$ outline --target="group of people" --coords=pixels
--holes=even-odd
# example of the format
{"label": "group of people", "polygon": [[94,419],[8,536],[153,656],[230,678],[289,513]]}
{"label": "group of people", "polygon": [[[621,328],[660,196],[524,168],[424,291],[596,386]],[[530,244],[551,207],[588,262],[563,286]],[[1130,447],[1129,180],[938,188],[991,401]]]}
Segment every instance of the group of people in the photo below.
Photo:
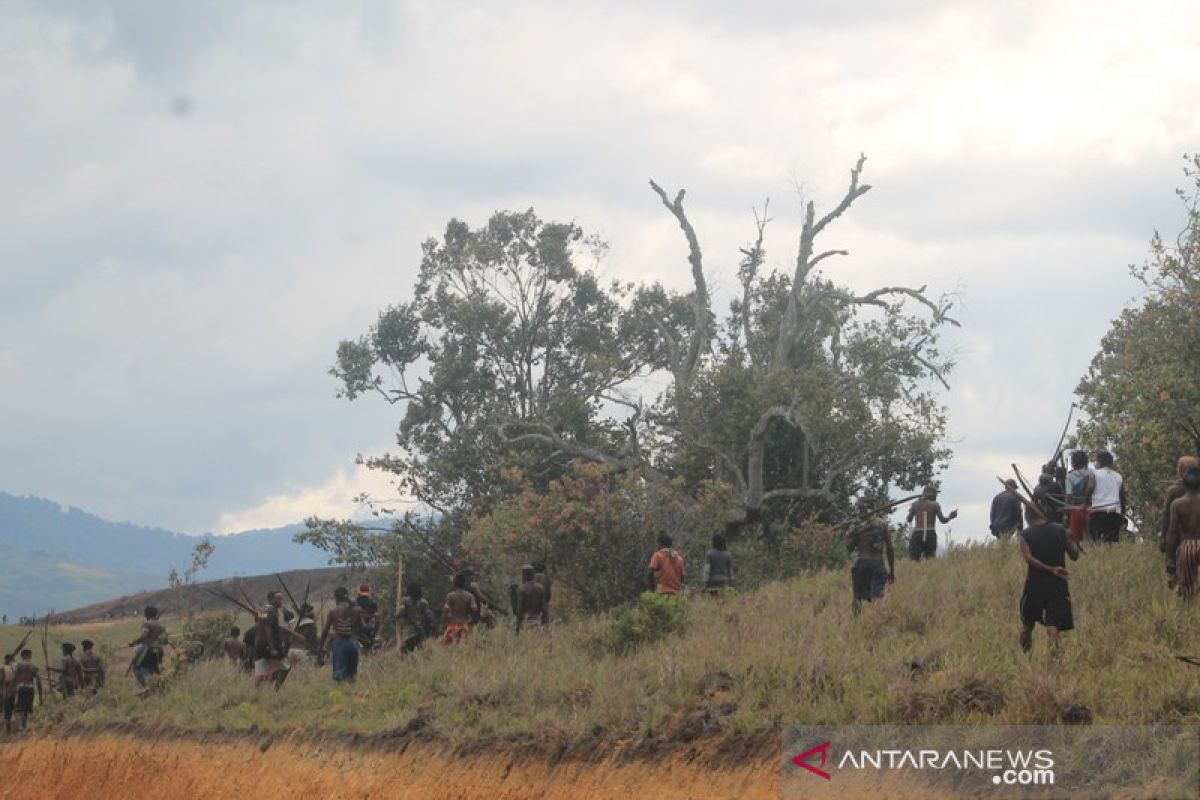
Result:
{"label": "group of people", "polygon": [[[1127,499],[1123,478],[1114,468],[1114,459],[1109,452],[1096,453],[1095,468],[1089,468],[1089,455],[1082,450],[1071,454],[1069,470],[1052,462],[1043,466],[1036,488],[1023,487],[1010,478],[991,504],[990,531],[1001,542],[1016,538],[1028,570],[1019,603],[1021,623],[1019,646],[1029,652],[1035,625],[1043,625],[1053,646],[1058,644],[1059,634],[1075,627],[1068,583],[1067,560],[1079,559],[1085,539],[1092,544],[1118,543],[1126,526]],[[1159,542],[1165,557],[1168,584],[1185,600],[1200,594],[1200,459],[1186,455],[1177,461],[1175,481],[1165,491]],[[894,552],[891,529],[881,513],[892,506],[869,511],[870,502],[865,498],[859,502],[860,519],[846,534],[847,549],[858,554],[851,571],[854,611],[859,614],[863,603],[883,599],[887,585],[895,581]],[[906,520],[915,525],[909,540],[909,556],[915,561],[936,556],[936,523],[952,521],[958,513],[943,514],[935,489],[929,487],[910,508]]]}
{"label": "group of people", "polygon": [[[3,667],[0,667],[0,692],[3,698],[3,711],[5,734],[12,734],[14,716],[21,730],[25,730],[36,699],[40,701],[43,696],[43,679],[40,668],[33,662],[33,651],[21,645],[18,653],[5,654]],[[106,669],[91,640],[85,639],[81,642],[83,653],[77,658],[75,644],[68,642],[61,644],[62,657],[57,667],[47,666],[48,674],[46,678],[49,689],[68,699],[81,692],[94,693],[104,686],[106,678]]]}
{"label": "group of people", "polygon": [[[1029,651],[1035,626],[1043,625],[1052,644],[1074,627],[1066,561],[1078,559],[1085,539],[1094,544],[1118,542],[1125,527],[1126,497],[1124,483],[1109,453],[1099,452],[1093,469],[1085,452],[1071,453],[1070,470],[1047,463],[1034,490],[1009,479],[991,504],[990,531],[1000,541],[1016,540],[1028,570],[1020,599],[1020,648]],[[246,633],[234,626],[220,645],[225,658],[254,675],[259,685],[282,686],[295,662],[306,661],[321,667],[328,659],[333,681],[355,681],[361,655],[376,649],[380,608],[365,583],[353,597],[344,586],[334,590],[334,605],[319,627],[316,611],[306,602],[285,609],[285,593],[272,590]],[[398,649],[409,654],[436,637],[447,647],[463,639],[478,625],[493,626],[502,610],[489,598],[471,570],[458,572],[442,604],[441,625],[418,583],[408,583],[398,605],[396,628]],[[1185,456],[1178,461],[1175,480],[1165,491],[1160,539],[1169,584],[1186,600],[1200,592],[1200,459]],[[858,554],[851,571],[854,613],[861,613],[862,604],[882,600],[887,586],[895,581],[893,532],[885,516],[897,503],[873,509],[869,498],[861,498],[844,540],[848,551]],[[6,657],[0,675],[6,733],[12,730],[14,716],[22,730],[43,690],[43,675],[23,644]],[[45,675],[49,689],[69,698],[80,692],[97,692],[106,682],[106,669],[92,641],[84,639],[80,657],[73,643],[62,643],[62,660]],[[519,582],[509,585],[509,600],[516,631],[550,623],[551,586],[543,562],[523,565]],[[913,562],[936,557],[938,546],[936,525],[956,519],[958,511],[945,513],[932,486],[910,505],[906,519],[912,526],[907,551]],[[162,669],[168,638],[157,607],[146,606],[140,635],[129,645],[135,648],[129,669],[143,690]],[[647,587],[659,595],[682,596],[686,581],[685,558],[664,532],[648,562]],[[704,595],[719,597],[734,584],[736,573],[725,535],[717,534],[704,556],[701,583]]]}

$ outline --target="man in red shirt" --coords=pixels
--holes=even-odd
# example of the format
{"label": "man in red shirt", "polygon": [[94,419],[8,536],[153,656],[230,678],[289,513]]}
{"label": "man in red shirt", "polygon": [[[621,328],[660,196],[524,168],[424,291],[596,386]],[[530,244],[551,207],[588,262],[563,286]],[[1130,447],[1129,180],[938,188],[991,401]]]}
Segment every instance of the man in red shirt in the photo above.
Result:
{"label": "man in red shirt", "polygon": [[659,548],[652,556],[649,563],[649,588],[661,594],[674,595],[681,595],[685,571],[683,555],[673,549],[671,537],[664,533],[658,537]]}

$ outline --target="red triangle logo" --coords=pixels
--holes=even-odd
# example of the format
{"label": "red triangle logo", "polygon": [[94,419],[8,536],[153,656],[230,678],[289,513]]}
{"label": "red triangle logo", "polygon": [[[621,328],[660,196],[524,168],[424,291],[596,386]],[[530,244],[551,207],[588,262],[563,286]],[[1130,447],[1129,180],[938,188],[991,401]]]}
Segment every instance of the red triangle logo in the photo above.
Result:
{"label": "red triangle logo", "polygon": [[826,763],[829,748],[831,747],[831,741],[827,741],[805,752],[795,756],[791,759],[791,763],[827,780],[831,779],[831,774],[810,764],[807,760],[820,753],[820,766],[823,767]]}

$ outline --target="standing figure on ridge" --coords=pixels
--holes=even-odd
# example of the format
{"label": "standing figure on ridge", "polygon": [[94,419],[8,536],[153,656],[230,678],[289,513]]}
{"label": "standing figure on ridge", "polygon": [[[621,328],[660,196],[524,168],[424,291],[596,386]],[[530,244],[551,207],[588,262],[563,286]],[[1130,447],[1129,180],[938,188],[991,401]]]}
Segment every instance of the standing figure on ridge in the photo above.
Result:
{"label": "standing figure on ridge", "polygon": [[914,523],[914,529],[909,542],[909,555],[911,560],[918,561],[924,558],[935,558],[938,545],[936,529],[937,522],[948,523],[958,516],[957,510],[951,511],[949,515],[944,515],[937,498],[938,493],[935,487],[927,487],[920,498],[911,505],[907,515],[907,522]]}

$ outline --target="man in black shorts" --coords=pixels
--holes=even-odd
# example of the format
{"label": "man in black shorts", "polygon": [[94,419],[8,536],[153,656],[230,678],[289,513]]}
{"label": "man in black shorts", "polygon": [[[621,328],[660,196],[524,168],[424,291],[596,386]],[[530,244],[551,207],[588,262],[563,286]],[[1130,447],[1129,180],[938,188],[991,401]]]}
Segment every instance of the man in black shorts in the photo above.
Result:
{"label": "man in black shorts", "polygon": [[907,515],[907,522],[914,523],[914,529],[909,541],[909,558],[917,562],[923,558],[935,558],[938,544],[936,529],[936,522],[948,523],[957,517],[957,510],[952,511],[946,516],[937,500],[938,493],[936,487],[927,487],[920,498],[912,504]]}
{"label": "man in black shorts", "polygon": [[[853,613],[860,614],[862,602],[870,602],[883,599],[887,584],[894,583],[894,552],[889,528],[885,520],[878,518],[864,519],[847,533],[845,544],[849,552],[857,551],[858,557],[852,568]],[[865,514],[872,504],[865,497],[857,503],[858,514]],[[885,568],[883,557],[885,553],[887,563]]]}
{"label": "man in black shorts", "polygon": [[1028,527],[1017,536],[1022,555],[1028,565],[1027,576],[1020,602],[1020,610],[1023,627],[1020,636],[1020,647],[1027,653],[1032,649],[1032,634],[1035,624],[1039,623],[1045,626],[1051,646],[1057,648],[1059,641],[1059,633],[1073,629],[1073,618],[1065,559],[1077,560],[1079,556],[1078,545],[1069,537],[1063,525],[1048,522],[1036,506],[1027,506],[1026,513]]}

